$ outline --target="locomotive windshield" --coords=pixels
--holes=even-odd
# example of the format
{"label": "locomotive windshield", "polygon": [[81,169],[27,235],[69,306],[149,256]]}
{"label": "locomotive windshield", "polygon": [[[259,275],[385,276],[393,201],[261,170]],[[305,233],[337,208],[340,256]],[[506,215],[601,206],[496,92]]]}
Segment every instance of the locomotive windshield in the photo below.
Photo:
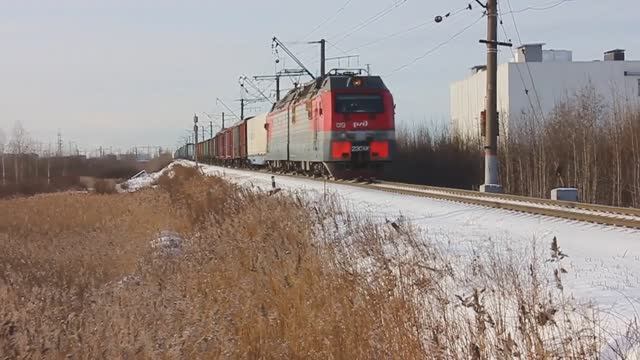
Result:
{"label": "locomotive windshield", "polygon": [[336,94],[336,113],[382,113],[384,110],[382,97],[379,95],[368,95],[346,94]]}

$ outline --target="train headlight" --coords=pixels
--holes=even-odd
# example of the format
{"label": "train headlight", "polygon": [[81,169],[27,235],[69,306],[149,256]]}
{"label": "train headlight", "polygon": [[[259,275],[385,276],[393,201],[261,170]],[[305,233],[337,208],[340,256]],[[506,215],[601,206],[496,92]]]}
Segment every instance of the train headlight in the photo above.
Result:
{"label": "train headlight", "polygon": [[347,141],[335,141],[331,143],[331,154],[334,159],[349,159],[351,156],[351,151],[352,147],[351,142]]}
{"label": "train headlight", "polygon": [[372,141],[370,144],[370,150],[371,158],[374,159],[388,159],[389,157],[389,142],[387,141]]}

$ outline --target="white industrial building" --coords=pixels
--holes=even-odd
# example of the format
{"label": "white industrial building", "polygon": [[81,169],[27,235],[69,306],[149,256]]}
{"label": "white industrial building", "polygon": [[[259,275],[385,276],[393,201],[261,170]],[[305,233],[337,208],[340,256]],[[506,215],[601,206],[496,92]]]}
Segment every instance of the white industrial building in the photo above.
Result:
{"label": "white industrial building", "polygon": [[[543,44],[529,44],[519,47],[514,61],[498,65],[498,105],[500,134],[508,133],[513,124],[525,114],[530,114],[535,110],[538,115],[541,111],[548,114],[558,102],[565,100],[587,86],[593,86],[606,101],[610,101],[615,97],[617,101],[624,101],[636,104],[640,104],[640,61],[626,61],[624,50],[614,50],[606,52],[603,61],[573,61],[571,50],[543,50]],[[477,66],[472,69],[471,75],[465,79],[452,84],[450,90],[450,110],[453,132],[469,139],[481,136],[481,114],[485,107],[486,81],[486,66]]]}

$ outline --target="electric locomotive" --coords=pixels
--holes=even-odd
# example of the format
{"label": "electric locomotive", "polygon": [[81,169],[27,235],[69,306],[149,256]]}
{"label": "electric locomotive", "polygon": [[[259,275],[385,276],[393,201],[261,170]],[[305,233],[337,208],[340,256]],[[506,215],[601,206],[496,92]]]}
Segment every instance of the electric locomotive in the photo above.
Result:
{"label": "electric locomotive", "polygon": [[267,136],[266,164],[273,170],[303,173],[319,176],[327,175],[337,178],[375,178],[384,171],[384,166],[392,160],[395,149],[395,106],[392,95],[379,76],[370,76],[360,73],[339,73],[335,71],[292,90],[272,107],[272,111],[267,116],[265,125]]}

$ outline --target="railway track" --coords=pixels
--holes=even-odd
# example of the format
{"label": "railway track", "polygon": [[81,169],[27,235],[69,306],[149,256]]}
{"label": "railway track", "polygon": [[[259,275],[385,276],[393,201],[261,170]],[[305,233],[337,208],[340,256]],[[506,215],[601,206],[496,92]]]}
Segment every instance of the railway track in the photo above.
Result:
{"label": "railway track", "polygon": [[640,209],[616,207],[567,201],[560,201],[504,194],[483,193],[475,191],[436,187],[431,186],[407,184],[383,181],[375,183],[356,182],[341,180],[330,180],[290,174],[276,174],[260,171],[274,175],[316,180],[320,182],[325,181],[329,183],[345,185],[399,194],[423,197],[514,211],[590,223],[634,229],[640,229]]}
{"label": "railway track", "polygon": [[615,207],[584,203],[535,198],[515,195],[484,193],[475,191],[409,184],[384,181],[373,183],[326,179],[286,173],[274,173],[264,170],[237,169],[239,170],[255,172],[272,175],[344,185],[367,189],[414,196],[423,197],[500,209],[590,223],[634,229],[640,230],[640,209],[632,208]]}
{"label": "railway track", "polygon": [[401,184],[389,182],[385,182],[377,184],[369,184],[364,187],[409,195],[420,196],[495,208],[585,222],[636,229],[640,229],[640,209],[613,207],[600,205],[544,199],[502,194],[493,194],[464,190],[432,187],[428,186]]}

